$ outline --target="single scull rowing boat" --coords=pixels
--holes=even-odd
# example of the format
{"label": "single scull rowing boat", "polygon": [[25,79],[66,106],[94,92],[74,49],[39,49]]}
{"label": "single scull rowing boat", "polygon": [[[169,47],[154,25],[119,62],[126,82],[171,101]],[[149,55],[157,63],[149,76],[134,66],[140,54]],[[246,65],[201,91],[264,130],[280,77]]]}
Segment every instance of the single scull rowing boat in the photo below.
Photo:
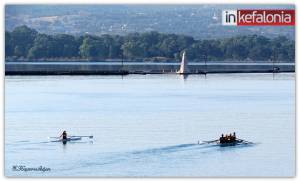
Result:
{"label": "single scull rowing boat", "polygon": [[66,138],[68,139],[63,139],[60,137],[48,137],[50,140],[50,142],[65,142],[76,141],[81,140],[81,139],[86,137],[87,138],[93,139],[91,138],[93,138],[92,134],[91,136],[70,136]]}

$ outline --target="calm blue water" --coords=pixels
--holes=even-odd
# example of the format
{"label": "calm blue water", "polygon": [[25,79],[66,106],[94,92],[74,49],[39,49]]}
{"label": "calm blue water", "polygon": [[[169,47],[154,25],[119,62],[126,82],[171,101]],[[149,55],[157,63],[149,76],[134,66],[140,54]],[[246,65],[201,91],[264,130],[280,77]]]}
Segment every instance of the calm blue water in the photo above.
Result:
{"label": "calm blue water", "polygon": [[[5,76],[5,176],[97,176],[106,177],[110,176],[123,177],[141,176],[146,177],[158,177],[253,176],[280,176],[289,177],[295,175],[295,78],[294,74],[276,74],[274,78],[271,74],[213,74],[206,77],[199,75],[192,75],[185,79],[178,75],[144,75],[110,76]],[[221,147],[214,145],[197,145],[198,141],[217,139],[221,133],[228,133],[233,131],[237,133],[238,137],[257,144],[246,146]],[[49,142],[48,136],[58,136],[62,130],[67,130],[70,135],[95,135],[93,140],[86,139],[65,144]],[[42,166],[52,169],[46,172],[34,171],[14,171],[12,167],[21,165],[31,168]]]}

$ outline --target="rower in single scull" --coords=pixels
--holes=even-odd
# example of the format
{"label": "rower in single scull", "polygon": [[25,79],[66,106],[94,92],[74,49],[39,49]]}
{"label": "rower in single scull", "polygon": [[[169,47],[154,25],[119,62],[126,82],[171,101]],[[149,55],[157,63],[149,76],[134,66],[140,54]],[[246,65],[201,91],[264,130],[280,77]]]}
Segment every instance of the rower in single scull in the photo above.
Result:
{"label": "rower in single scull", "polygon": [[64,131],[63,132],[60,136],[59,138],[62,138],[62,140],[67,140],[67,133],[68,132]]}

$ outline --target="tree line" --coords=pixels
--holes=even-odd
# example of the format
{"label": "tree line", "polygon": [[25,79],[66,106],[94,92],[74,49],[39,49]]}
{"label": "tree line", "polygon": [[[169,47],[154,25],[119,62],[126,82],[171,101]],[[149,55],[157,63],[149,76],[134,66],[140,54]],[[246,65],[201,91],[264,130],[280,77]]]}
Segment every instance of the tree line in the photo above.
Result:
{"label": "tree line", "polygon": [[128,59],[157,60],[180,59],[182,52],[185,51],[188,59],[198,61],[205,59],[209,61],[236,60],[242,61],[246,60],[263,61],[272,60],[290,62],[295,62],[295,42],[283,36],[279,36],[275,38],[270,38],[263,36],[254,35],[240,36],[229,38],[219,39],[197,40],[190,36],[171,34],[165,34],[156,32],[138,33],[132,33],[124,36],[104,34],[100,36],[88,35],[76,36],[65,34],[61,34],[49,35],[40,33],[33,29],[26,26],[20,26],[11,31],[5,31],[5,57],[16,59],[53,59],[57,58],[72,59],[102,60],[107,59]]}

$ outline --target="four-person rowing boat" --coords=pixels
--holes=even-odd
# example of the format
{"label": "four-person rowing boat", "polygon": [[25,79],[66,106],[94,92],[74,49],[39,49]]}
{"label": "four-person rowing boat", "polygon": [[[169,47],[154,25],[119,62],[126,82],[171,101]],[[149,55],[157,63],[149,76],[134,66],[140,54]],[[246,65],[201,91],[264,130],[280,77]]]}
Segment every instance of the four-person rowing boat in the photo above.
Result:
{"label": "four-person rowing boat", "polygon": [[243,145],[254,144],[253,142],[245,141],[247,140],[238,139],[236,136],[235,131],[233,134],[225,135],[224,137],[223,133],[220,138],[216,140],[206,141],[201,142],[201,144],[198,140],[198,144],[202,145],[205,144],[216,144],[221,147],[233,146],[238,145]]}

